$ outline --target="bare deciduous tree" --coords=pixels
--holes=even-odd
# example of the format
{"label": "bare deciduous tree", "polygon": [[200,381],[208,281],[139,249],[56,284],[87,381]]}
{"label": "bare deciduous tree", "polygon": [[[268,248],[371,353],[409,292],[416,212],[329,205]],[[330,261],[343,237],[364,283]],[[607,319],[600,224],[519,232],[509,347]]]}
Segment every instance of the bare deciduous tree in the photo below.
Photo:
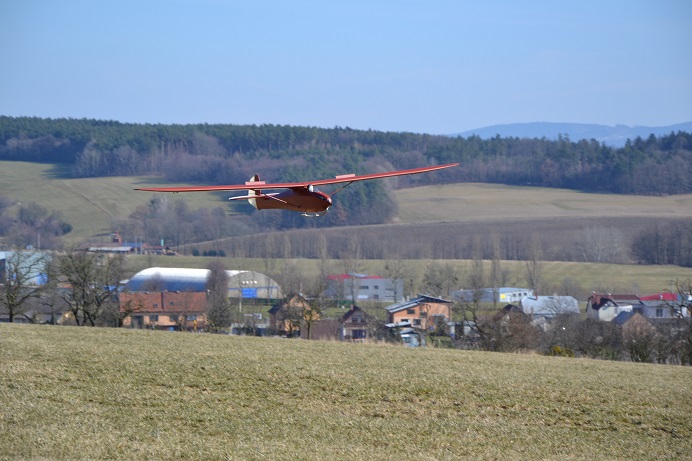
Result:
{"label": "bare deciduous tree", "polygon": [[426,268],[423,278],[423,287],[427,293],[437,296],[450,296],[453,290],[457,288],[457,284],[459,280],[456,267],[452,263],[446,262],[444,264],[433,260]]}
{"label": "bare deciduous tree", "polygon": [[483,261],[479,258],[475,258],[472,262],[470,271],[466,278],[466,292],[470,293],[470,296],[465,296],[455,302],[452,308],[453,312],[457,313],[460,320],[456,322],[463,328],[466,321],[469,325],[474,336],[477,336],[481,344],[486,344],[488,333],[485,323],[485,319],[482,318],[481,301],[486,283]]}
{"label": "bare deciduous tree", "polygon": [[0,271],[0,275],[4,273],[4,277],[0,282],[0,304],[7,310],[10,322],[14,322],[16,317],[20,315],[24,316],[27,320],[32,321],[30,317],[24,315],[30,299],[39,297],[45,289],[45,285],[36,281],[36,277],[47,272],[48,257],[45,253],[27,252],[14,252],[4,260],[4,271]]}
{"label": "bare deciduous tree", "polygon": [[542,250],[541,244],[537,235],[533,234],[528,250],[529,259],[525,262],[527,281],[528,286],[532,289],[537,296],[541,292],[543,281],[543,273]]}
{"label": "bare deciduous tree", "polygon": [[635,314],[622,328],[622,336],[624,349],[628,354],[631,361],[636,362],[651,362],[653,357],[658,334],[656,330],[644,317],[639,314]]}
{"label": "bare deciduous tree", "polygon": [[398,252],[394,254],[388,253],[390,257],[385,260],[384,269],[386,277],[391,280],[390,285],[390,289],[392,290],[393,302],[398,302],[404,294],[399,292],[399,285],[398,281],[406,279],[409,272],[408,268],[404,261],[399,257]]}
{"label": "bare deciduous tree", "polygon": [[229,277],[225,267],[221,261],[213,261],[208,266],[209,271],[206,282],[207,298],[207,320],[208,330],[213,333],[218,333],[229,327],[231,323],[231,313],[228,299],[229,281]]}
{"label": "bare deciduous tree", "polygon": [[125,256],[121,254],[109,255],[71,249],[64,254],[59,256],[53,268],[57,271],[54,276],[63,278],[66,282],[67,289],[59,291],[63,300],[67,303],[77,325],[86,325],[95,326],[101,323],[106,313],[110,311],[110,316],[114,318],[118,317],[118,294],[123,284],[130,272],[126,265]]}
{"label": "bare deciduous tree", "polygon": [[576,243],[577,251],[583,261],[589,262],[612,263],[618,263],[623,262],[625,254],[625,239],[621,230],[614,228],[609,228],[598,226],[592,226],[582,231],[581,236]]}

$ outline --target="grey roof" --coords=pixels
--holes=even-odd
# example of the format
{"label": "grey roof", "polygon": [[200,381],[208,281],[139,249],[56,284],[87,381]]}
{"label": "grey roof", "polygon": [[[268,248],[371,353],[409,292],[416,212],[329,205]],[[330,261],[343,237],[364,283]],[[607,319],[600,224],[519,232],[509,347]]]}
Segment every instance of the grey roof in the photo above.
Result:
{"label": "grey roof", "polygon": [[[207,277],[210,271],[206,269],[176,268],[152,267],[143,270],[134,275],[125,285],[125,289],[131,291],[181,291],[202,292],[206,291],[206,287]],[[231,279],[241,274],[248,274],[252,271],[227,270],[228,277]],[[262,276],[266,278],[266,283],[276,286],[276,283],[268,277]],[[263,275],[256,272],[255,275]],[[266,288],[264,286],[256,288]]]}
{"label": "grey roof", "polygon": [[531,296],[525,297],[521,300],[521,307],[523,312],[528,315],[551,317],[560,314],[579,314],[580,312],[577,299],[570,296]]}
{"label": "grey roof", "polygon": [[635,315],[641,313],[641,309],[635,308],[631,311],[625,311],[621,312],[614,318],[613,318],[612,322],[619,326],[623,325]]}
{"label": "grey roof", "polygon": [[423,303],[431,302],[436,303],[445,303],[449,304],[453,301],[451,301],[436,297],[425,295],[419,295],[419,297],[411,300],[400,303],[394,304],[390,306],[386,307],[386,309],[389,313],[393,313],[413,307]]}

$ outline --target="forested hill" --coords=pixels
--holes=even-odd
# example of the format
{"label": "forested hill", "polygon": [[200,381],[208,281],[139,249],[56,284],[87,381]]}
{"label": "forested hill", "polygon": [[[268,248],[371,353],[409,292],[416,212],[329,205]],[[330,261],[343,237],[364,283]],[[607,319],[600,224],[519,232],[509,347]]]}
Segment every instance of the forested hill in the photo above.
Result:
{"label": "forested hill", "polygon": [[[458,138],[420,134],[355,130],[347,128],[323,128],[265,125],[174,125],[134,124],[82,119],[50,119],[0,116],[0,159],[71,164],[73,177],[159,174],[171,180],[210,184],[243,182],[255,172],[272,181],[302,180],[346,173],[360,173],[409,168],[441,163],[460,162],[460,167],[430,174],[401,178],[399,184],[406,185],[463,181],[559,187],[581,190],[630,194],[672,194],[692,192],[692,134],[685,132],[629,140],[623,148],[610,147],[593,140],[572,141],[564,136],[557,140],[506,138],[497,137],[484,140],[477,136]],[[383,186],[363,184],[355,193],[371,195]]]}

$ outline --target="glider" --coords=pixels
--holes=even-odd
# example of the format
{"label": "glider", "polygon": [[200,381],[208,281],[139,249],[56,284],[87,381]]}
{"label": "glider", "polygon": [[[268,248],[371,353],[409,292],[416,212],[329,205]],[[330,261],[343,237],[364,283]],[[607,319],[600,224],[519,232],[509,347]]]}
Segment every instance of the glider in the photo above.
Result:
{"label": "glider", "polygon": [[[353,182],[398,176],[417,174],[453,167],[459,165],[457,163],[362,175],[349,174],[339,175],[334,178],[303,182],[277,183],[269,183],[260,180],[259,175],[254,175],[246,184],[238,185],[200,186],[182,187],[144,188],[134,189],[139,191],[162,192],[203,192],[226,191],[248,191],[247,195],[228,198],[231,200],[246,200],[258,210],[267,209],[283,209],[302,213],[303,216],[321,216],[326,213],[332,204],[332,196]],[[320,191],[315,187],[331,184],[346,184],[330,194],[326,194]],[[283,192],[271,193],[265,193],[264,190],[276,190],[279,189],[287,189]]]}

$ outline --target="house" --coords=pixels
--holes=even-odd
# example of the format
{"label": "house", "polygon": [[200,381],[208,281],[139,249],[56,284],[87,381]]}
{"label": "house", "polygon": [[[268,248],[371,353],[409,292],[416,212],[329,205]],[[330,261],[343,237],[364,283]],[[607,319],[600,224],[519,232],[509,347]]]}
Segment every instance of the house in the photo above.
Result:
{"label": "house", "polygon": [[634,295],[624,295],[596,294],[594,291],[587,301],[586,314],[587,318],[602,321],[612,321],[619,315],[624,312],[633,312],[634,306],[641,303],[638,297]]}
{"label": "house", "polygon": [[530,296],[534,296],[534,291],[528,288],[504,287],[498,288],[484,288],[480,290],[458,290],[453,293],[453,299],[462,302],[468,302],[493,303],[495,302],[504,304],[509,303],[509,304],[518,303],[525,297]]}
{"label": "house", "polygon": [[274,329],[278,334],[290,337],[302,336],[302,331],[301,327],[311,327],[313,322],[319,321],[320,316],[312,308],[305,296],[299,293],[290,293],[286,298],[272,306],[269,311],[270,317],[270,328]]}
{"label": "house", "polygon": [[204,329],[206,325],[207,299],[206,292],[183,291],[162,291],[158,292],[124,292],[120,294],[120,312],[129,314],[123,320],[123,327],[180,330],[191,330]]}
{"label": "house", "polygon": [[440,325],[447,325],[451,318],[451,309],[452,301],[426,295],[420,295],[417,298],[386,307],[388,315],[388,322],[391,324],[401,324],[407,322],[414,328],[428,331],[432,331]]}
{"label": "house", "polygon": [[642,296],[638,296],[630,294],[599,294],[593,293],[587,302],[587,318],[603,321],[613,321],[620,316],[620,323],[629,316],[620,314],[637,312],[647,319],[661,319],[690,318],[690,301],[686,302],[678,295],[668,292],[664,293]]}
{"label": "house", "polygon": [[354,305],[340,319],[340,340],[362,342],[369,338],[369,326],[372,326],[374,318],[359,307]]}
{"label": "house", "polygon": [[668,292],[639,297],[642,303],[642,314],[645,318],[652,319],[671,319],[690,318],[690,308],[692,305],[692,298],[687,294],[687,299],[683,300],[683,296]]}
{"label": "house", "polygon": [[325,293],[328,298],[339,300],[348,300],[355,303],[365,301],[394,302],[399,302],[403,300],[403,279],[392,279],[364,274],[351,273],[328,276],[328,286]]}

